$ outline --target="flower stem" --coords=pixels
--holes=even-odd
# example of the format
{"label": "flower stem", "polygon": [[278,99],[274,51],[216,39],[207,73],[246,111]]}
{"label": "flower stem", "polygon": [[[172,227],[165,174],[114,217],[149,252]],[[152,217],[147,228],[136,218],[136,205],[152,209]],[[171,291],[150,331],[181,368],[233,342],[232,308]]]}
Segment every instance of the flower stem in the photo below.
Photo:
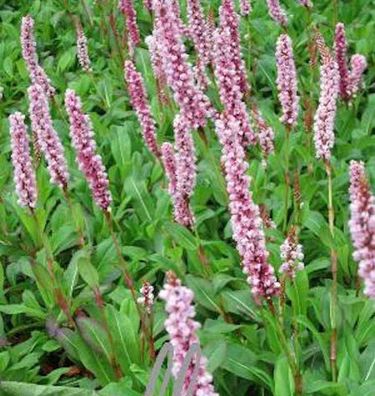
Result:
{"label": "flower stem", "polygon": [[[331,318],[331,326],[330,349],[330,357],[332,377],[332,381],[337,381],[337,366],[336,362],[337,358],[337,326],[336,322],[337,302],[337,252],[333,246],[331,249],[331,268],[332,276],[331,299],[331,306],[330,310]],[[333,199],[332,176],[332,170],[330,162],[326,161],[325,165],[328,181],[328,207],[329,227],[333,244],[334,242],[334,214]]]}
{"label": "flower stem", "polygon": [[290,349],[282,324],[277,315],[275,308],[271,299],[268,299],[267,301],[270,311],[275,318],[276,328],[279,334],[279,338],[281,343],[282,348],[286,356],[293,375],[295,388],[295,396],[303,396],[303,381],[296,356]]}
{"label": "flower stem", "polygon": [[75,215],[73,206],[71,198],[69,192],[67,188],[64,188],[63,191],[64,196],[67,204],[72,216],[73,216],[77,234],[78,236],[77,242],[79,247],[83,248],[85,244],[85,239],[83,231]]}
{"label": "flower stem", "polygon": [[291,130],[288,126],[286,129],[286,139],[285,146],[286,144],[285,159],[285,184],[286,190],[285,188],[284,209],[284,214],[285,214],[283,226],[283,231],[285,232],[287,231],[288,219],[289,194],[290,185],[289,170],[289,153],[290,135]]}
{"label": "flower stem", "polygon": [[68,319],[69,323],[74,327],[75,325],[74,321],[71,315],[68,300],[63,291],[61,287],[57,281],[55,276],[54,265],[54,259],[53,254],[46,235],[43,230],[40,224],[36,214],[34,210],[31,210],[31,213],[37,227],[37,231],[40,237],[41,242],[44,249],[46,253],[47,263],[47,267],[51,282],[54,294],[55,302],[61,309],[64,313]]}

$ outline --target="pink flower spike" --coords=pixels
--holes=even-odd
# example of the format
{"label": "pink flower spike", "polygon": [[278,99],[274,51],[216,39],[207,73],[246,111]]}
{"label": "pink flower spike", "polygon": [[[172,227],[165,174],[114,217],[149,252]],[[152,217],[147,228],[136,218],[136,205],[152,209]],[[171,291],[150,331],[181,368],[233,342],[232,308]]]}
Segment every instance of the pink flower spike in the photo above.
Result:
{"label": "pink flower spike", "polygon": [[183,115],[177,115],[174,121],[175,143],[175,148],[176,152],[175,156],[176,162],[176,191],[174,199],[175,211],[174,215],[177,222],[182,225],[192,228],[195,222],[194,216],[190,208],[190,198],[194,190],[196,179],[196,157],[194,143],[189,122]]}
{"label": "pink flower spike", "polygon": [[358,273],[363,280],[365,285],[364,294],[370,298],[375,299],[375,197],[371,192],[370,186],[366,176],[363,162],[351,161],[350,166],[350,209],[351,215],[349,223],[354,249],[353,258],[359,265],[359,269]]}
{"label": "pink flower spike", "polygon": [[93,198],[99,207],[104,211],[109,211],[112,198],[109,189],[109,183],[106,171],[100,155],[96,153],[96,145],[91,123],[89,116],[84,114],[82,110],[82,105],[80,99],[73,90],[68,89],[65,94],[65,102],[66,110],[69,116],[70,124],[70,135],[77,155],[76,159],[80,169],[84,174],[88,182],[93,195]]}
{"label": "pink flower spike", "polygon": [[250,0],[240,0],[240,12],[242,16],[246,16],[250,14],[252,10],[252,8]]}
{"label": "pink flower spike", "polygon": [[36,207],[37,197],[36,178],[32,163],[29,146],[29,140],[27,132],[27,128],[24,122],[25,116],[19,112],[17,112],[9,116],[12,154],[11,157],[14,170],[14,178],[16,190],[19,205],[33,209]]}
{"label": "pink flower spike", "polygon": [[154,2],[156,16],[154,36],[159,48],[168,85],[172,88],[176,102],[193,128],[203,127],[206,123],[206,118],[211,115],[212,109],[208,99],[199,88],[196,84],[193,71],[188,62],[188,57],[182,39],[180,25],[180,20],[174,11],[173,1],[169,0]]}
{"label": "pink flower spike", "polygon": [[146,9],[151,12],[152,10],[153,12],[153,0],[143,0],[143,3]]}
{"label": "pink flower spike", "polygon": [[334,145],[335,136],[334,135],[334,128],[337,104],[337,99],[339,91],[339,76],[337,64],[333,56],[327,56],[323,61],[323,63],[320,69],[320,94],[319,105],[314,118],[314,140],[316,152],[316,157],[324,160],[325,161],[330,161],[331,155],[331,151]]}
{"label": "pink flower spike", "polygon": [[312,2],[309,0],[298,0],[301,5],[307,8],[312,8],[313,6]]}
{"label": "pink flower spike", "polygon": [[267,1],[268,9],[269,14],[273,20],[283,26],[287,26],[288,22],[287,16],[284,10],[281,6],[279,0],[265,0]]}
{"label": "pink flower spike", "polygon": [[297,77],[292,46],[292,42],[289,36],[285,34],[281,34],[278,39],[276,50],[277,76],[278,97],[283,109],[283,114],[281,118],[281,122],[289,127],[295,126],[297,122],[299,98],[297,94]]}
{"label": "pink flower spike", "polygon": [[171,196],[172,200],[175,195],[177,187],[176,168],[176,158],[173,145],[170,143],[166,142],[162,144],[161,149],[162,160],[163,164],[169,184],[168,191]]}
{"label": "pink flower spike", "polygon": [[347,44],[345,32],[345,27],[343,23],[337,23],[335,31],[335,37],[334,41],[335,53],[339,73],[340,77],[340,96],[344,99],[348,99],[349,72],[347,64]]}
{"label": "pink flower spike", "polygon": [[254,121],[255,121],[258,132],[257,136],[260,147],[265,161],[266,161],[269,155],[274,152],[274,132],[272,128],[265,121],[262,116],[260,112],[257,108],[254,108],[252,113]]}
{"label": "pink flower spike", "polygon": [[140,43],[140,35],[137,23],[137,16],[136,11],[134,7],[133,0],[119,0],[119,10],[123,13],[125,20],[128,33],[132,50]]}
{"label": "pink flower spike", "polygon": [[304,257],[303,250],[303,246],[298,243],[298,238],[297,233],[295,228],[292,229],[283,243],[280,248],[280,255],[283,262],[280,268],[280,272],[286,275],[291,279],[295,279],[297,270],[298,271],[304,270],[304,265],[303,261]]}
{"label": "pink flower spike", "polygon": [[240,134],[240,140],[245,146],[256,143],[256,137],[251,127],[245,103],[243,101],[243,94],[241,88],[241,80],[238,71],[238,65],[234,60],[235,57],[232,56],[232,37],[228,28],[219,28],[214,33],[213,62],[214,70],[219,89],[220,99],[224,106],[225,112],[235,117],[240,123],[241,127],[238,131]]}
{"label": "pink flower spike", "polygon": [[154,302],[154,288],[150,283],[146,281],[140,290],[140,292],[142,296],[137,299],[137,302],[143,306],[148,314],[151,314]]}
{"label": "pink flower spike", "polygon": [[146,37],[145,42],[149,49],[151,64],[155,79],[156,79],[157,88],[158,92],[158,96],[160,103],[164,104],[168,104],[169,99],[167,94],[166,89],[167,81],[163,66],[163,61],[161,57],[159,47],[158,49],[157,41],[153,35],[151,35]]}
{"label": "pink flower spike", "polygon": [[92,72],[91,66],[91,62],[89,56],[88,50],[87,39],[81,26],[78,22],[76,30],[77,38],[77,55],[79,63],[84,71],[88,72]]}
{"label": "pink flower spike", "polygon": [[149,149],[156,157],[160,157],[160,153],[156,138],[156,131],[155,122],[152,115],[145,88],[143,81],[142,75],[137,71],[133,62],[129,60],[125,61],[124,70],[124,75],[128,86],[128,90],[132,105],[136,113],[140,123],[144,140]]}
{"label": "pink flower spike", "polygon": [[51,82],[44,70],[38,63],[38,58],[36,50],[36,44],[34,36],[34,21],[31,16],[27,16],[22,18],[21,30],[21,37],[22,55],[25,61],[30,77],[33,84],[38,84],[41,86],[48,97],[53,97],[55,94],[55,90],[51,83]]}
{"label": "pink flower spike", "polygon": [[64,154],[64,149],[60,139],[53,126],[48,103],[48,99],[43,89],[40,85],[34,84],[28,88],[29,106],[29,112],[33,131],[36,135],[38,144],[46,159],[51,179],[53,183],[65,190],[68,184],[69,176],[67,163]]}
{"label": "pink flower spike", "polygon": [[[182,366],[186,356],[190,348],[193,344],[199,344],[199,339],[196,333],[200,326],[198,322],[194,320],[195,314],[195,309],[193,305],[194,294],[189,288],[182,286],[181,281],[171,272],[167,272],[167,280],[159,296],[166,303],[165,308],[168,316],[165,322],[165,327],[170,337],[170,342],[174,349],[173,358],[172,374],[176,379]],[[197,384],[192,394],[195,396],[220,396],[215,391],[212,382],[212,375],[207,372],[207,360],[203,355],[199,361],[194,357],[185,378],[182,394],[186,394],[196,365],[199,365],[197,380]]]}
{"label": "pink flower spike", "polygon": [[359,89],[361,85],[361,81],[363,76],[363,74],[367,67],[367,62],[365,56],[358,54],[354,54],[351,59],[351,68],[349,76],[349,81],[347,89],[348,90],[348,94],[351,98],[355,96]]}
{"label": "pink flower spike", "polygon": [[[229,34],[230,36],[229,46],[226,50],[228,51],[226,55],[233,63],[236,71],[236,75],[242,94],[247,94],[250,92],[250,88],[247,79],[245,64],[241,54],[241,47],[239,25],[239,18],[234,7],[233,0],[223,0],[219,12],[220,23],[219,30],[221,30],[221,34]],[[228,30],[228,33],[222,33],[227,30]]]}
{"label": "pink flower spike", "polygon": [[205,90],[208,84],[208,79],[205,70],[210,61],[212,43],[210,35],[210,30],[204,15],[200,0],[188,0],[187,3],[188,28],[197,53],[197,58],[196,74],[198,83],[201,89]]}
{"label": "pink flower spike", "polygon": [[225,176],[229,198],[229,207],[233,232],[233,238],[236,242],[238,251],[242,261],[243,272],[247,275],[247,280],[251,288],[255,299],[258,300],[262,297],[268,299],[279,294],[280,285],[275,276],[273,267],[268,262],[268,253],[266,249],[265,236],[263,230],[263,226],[258,207],[253,201],[251,192],[249,191],[250,179],[247,173],[248,165],[245,160],[245,152],[238,138],[240,126],[239,122],[232,116],[223,115],[216,120],[216,129],[222,148],[222,163],[224,164]]}

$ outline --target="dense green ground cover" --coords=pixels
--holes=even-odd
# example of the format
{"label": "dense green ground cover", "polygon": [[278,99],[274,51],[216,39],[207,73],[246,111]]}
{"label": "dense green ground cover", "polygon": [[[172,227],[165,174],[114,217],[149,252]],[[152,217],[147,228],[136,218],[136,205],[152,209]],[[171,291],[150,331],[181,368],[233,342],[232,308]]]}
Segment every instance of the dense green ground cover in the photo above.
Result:
{"label": "dense green ground cover", "polygon": [[[93,395],[95,388],[100,395],[140,395],[144,389],[152,364],[141,336],[138,314],[122,278],[110,233],[102,213],[93,202],[86,182],[77,168],[68,133],[67,116],[63,104],[64,92],[68,87],[76,89],[93,121],[96,140],[108,172],[114,201],[112,207],[116,232],[138,290],[144,280],[149,280],[159,292],[167,270],[172,270],[194,291],[198,319],[201,323],[200,340],[219,395],[292,395],[293,384],[275,317],[254,303],[240,265],[240,261],[231,237],[225,182],[220,169],[220,148],[212,122],[204,130],[208,146],[198,134],[194,135],[198,157],[198,178],[192,204],[197,220],[197,232],[193,233],[173,222],[171,203],[163,168],[146,148],[124,84],[122,66],[123,51],[117,47],[122,44],[123,20],[114,1],[7,1],[0,2],[0,84],[3,90],[0,108],[0,378],[0,395]],[[288,149],[292,179],[300,185],[301,210],[297,213],[290,196],[288,218],[289,226],[299,221],[301,242],[305,252],[305,270],[299,273],[295,283],[287,283],[284,331],[301,367],[305,395],[373,396],[375,387],[375,304],[358,293],[357,265],[352,258],[352,247],[348,227],[348,164],[351,159],[365,160],[370,180],[375,186],[375,68],[375,9],[373,0],[332,1],[315,0],[311,17],[295,0],[284,1],[290,20],[287,30],[293,41],[298,74],[301,108],[299,121],[288,148],[285,142],[285,129],[279,121],[280,110],[276,87],[275,44],[282,29],[269,18],[264,0],[254,0],[251,16],[241,19],[242,48],[253,96],[276,134],[276,149],[265,169],[258,148],[251,148],[248,153],[254,201],[266,207],[278,229],[266,230],[271,262],[277,271],[281,263],[279,248],[284,239],[285,156]],[[79,324],[79,331],[73,328],[53,301],[53,292],[46,267],[45,253],[33,219],[17,205],[10,159],[8,114],[17,111],[28,112],[27,89],[30,83],[19,41],[21,16],[33,15],[40,61],[57,90],[56,100],[50,105],[54,124],[64,144],[70,167],[73,209],[67,205],[60,190],[51,184],[43,160],[37,171],[39,197],[36,215],[47,236],[58,267],[57,280],[71,301],[71,312]],[[327,180],[323,163],[316,160],[308,118],[316,106],[319,95],[319,67],[309,65],[309,48],[313,26],[318,26],[330,47],[337,19],[345,23],[351,54],[357,52],[366,56],[369,64],[364,87],[349,106],[340,102],[336,122],[336,143],[333,152],[333,199],[336,216],[334,241],[329,235],[327,206]],[[173,141],[172,121],[176,111],[175,106],[161,106],[158,100],[147,48],[143,42],[135,53],[137,68],[143,74],[157,124],[159,142]],[[330,302],[330,250],[337,249],[339,270],[337,321],[338,383],[332,382],[329,358],[331,321]],[[88,38],[93,77],[81,70],[76,59],[74,16],[79,17]],[[158,349],[167,339],[164,329],[164,302],[155,303],[153,332]],[[143,40],[152,31],[152,20],[141,1],[137,0],[138,21]],[[112,349],[94,293],[97,288],[104,297],[106,321],[116,348]],[[87,244],[83,250],[77,246],[76,221],[84,228]],[[219,1],[203,1],[205,8],[217,15]],[[113,354],[119,363],[122,378],[118,379],[110,363]],[[212,85],[207,92],[213,103],[220,107],[217,91]],[[203,254],[208,263],[209,271],[202,266]],[[119,35],[116,43],[112,26]],[[67,387],[58,390],[51,385]]]}

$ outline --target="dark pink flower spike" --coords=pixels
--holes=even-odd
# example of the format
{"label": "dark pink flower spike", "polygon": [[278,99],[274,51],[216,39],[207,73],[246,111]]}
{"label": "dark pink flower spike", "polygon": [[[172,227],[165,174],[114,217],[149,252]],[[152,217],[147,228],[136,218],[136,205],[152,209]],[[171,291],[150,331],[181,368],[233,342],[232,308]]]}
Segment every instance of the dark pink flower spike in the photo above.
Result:
{"label": "dark pink flower spike", "polygon": [[168,190],[170,195],[173,199],[175,195],[177,187],[176,168],[176,161],[174,149],[173,145],[168,142],[162,143],[161,150],[162,160],[168,181]]}
{"label": "dark pink flower spike", "polygon": [[353,258],[359,265],[359,269],[358,273],[363,280],[365,285],[364,294],[375,300],[375,197],[371,190],[365,172],[364,162],[351,161],[350,166],[350,189],[349,189],[351,205],[350,206],[351,215],[349,223],[354,249]]}
{"label": "dark pink flower spike", "polygon": [[347,64],[348,60],[347,59],[347,43],[345,31],[345,27],[343,23],[337,23],[335,31],[335,44],[334,42],[336,61],[337,61],[338,69],[340,77],[340,96],[344,99],[348,99],[349,70]]}
{"label": "dark pink flower spike", "polygon": [[144,140],[149,149],[155,156],[160,157],[160,153],[156,138],[156,130],[154,118],[153,118],[147,96],[142,76],[136,69],[134,63],[129,60],[125,62],[124,69],[125,80],[126,80],[131,101],[133,107],[140,123]]}
{"label": "dark pink flower spike", "polygon": [[12,157],[11,155],[14,171],[14,179],[19,205],[33,209],[36,207],[37,199],[36,176],[33,168],[29,145],[29,140],[27,132],[27,128],[24,122],[25,117],[22,113],[17,112],[9,116],[11,141]]}
{"label": "dark pink flower spike", "polygon": [[211,33],[208,25],[208,22],[205,18],[200,0],[187,0],[187,4],[188,26],[191,39],[192,37],[197,54],[196,77],[199,87],[203,90],[207,88],[208,80],[206,73],[206,68],[210,62],[212,46],[212,38],[210,34]]}
{"label": "dark pink flower spike", "polygon": [[216,131],[222,146],[222,162],[224,165],[227,188],[229,199],[229,207],[233,232],[233,238],[236,242],[238,251],[241,257],[242,261],[243,272],[247,275],[247,280],[251,288],[255,299],[258,300],[262,297],[267,299],[279,294],[280,285],[275,276],[273,267],[268,262],[268,253],[266,249],[265,236],[263,230],[263,226],[258,207],[253,201],[251,192],[249,191],[250,183],[250,179],[247,173],[248,165],[245,160],[245,152],[238,138],[240,126],[239,122],[232,116],[222,115],[216,122]]}
{"label": "dark pink flower spike", "polygon": [[153,9],[153,0],[143,0],[143,3],[146,9],[151,12]]}
{"label": "dark pink flower spike", "polygon": [[21,33],[21,37],[22,55],[26,63],[30,78],[33,84],[38,84],[41,86],[48,97],[53,97],[55,94],[55,90],[51,83],[51,82],[44,70],[38,63],[38,58],[36,50],[36,44],[34,36],[34,21],[31,16],[27,16],[22,18]]}
{"label": "dark pink flower spike", "polygon": [[128,33],[130,41],[130,45],[132,50],[140,43],[140,35],[137,23],[137,16],[136,11],[134,7],[133,0],[119,0],[119,10],[123,13],[125,20]]}
{"label": "dark pink flower spike", "polygon": [[189,122],[182,114],[176,116],[174,123],[175,143],[176,177],[176,190],[174,202],[175,208],[175,218],[177,222],[192,229],[195,222],[194,216],[190,207],[190,198],[193,193],[196,181],[196,157],[194,143]]}
{"label": "dark pink flower spike", "polygon": [[[194,294],[190,289],[182,285],[180,280],[172,273],[168,271],[167,276],[167,280],[159,296],[166,303],[165,308],[168,316],[165,322],[165,328],[169,335],[171,344],[174,350],[173,359],[172,374],[176,379],[190,348],[193,344],[199,344],[199,339],[196,333],[200,326],[198,322],[194,320],[196,314],[195,309],[193,304]],[[212,383],[213,381],[212,375],[207,370],[207,359],[202,355],[198,363],[194,357],[186,375],[183,387],[183,394],[185,395],[190,383],[194,368],[199,364],[196,387],[192,394],[195,396],[220,396],[215,391]]]}
{"label": "dark pink flower spike", "polygon": [[46,159],[48,168],[52,182],[63,189],[66,189],[68,184],[69,176],[67,163],[64,154],[64,148],[58,135],[53,126],[48,103],[48,99],[43,89],[40,85],[34,84],[28,88],[29,106],[29,112],[33,131],[36,135],[38,145]]}
{"label": "dark pink flower spike", "polygon": [[83,113],[81,101],[72,89],[68,89],[65,94],[65,104],[67,112],[69,116],[70,124],[70,135],[77,155],[76,159],[80,169],[86,177],[93,195],[93,199],[102,210],[106,211],[110,210],[110,206],[112,199],[109,189],[109,183],[106,171],[100,155],[96,153],[96,145],[92,128],[91,122],[89,117]]}

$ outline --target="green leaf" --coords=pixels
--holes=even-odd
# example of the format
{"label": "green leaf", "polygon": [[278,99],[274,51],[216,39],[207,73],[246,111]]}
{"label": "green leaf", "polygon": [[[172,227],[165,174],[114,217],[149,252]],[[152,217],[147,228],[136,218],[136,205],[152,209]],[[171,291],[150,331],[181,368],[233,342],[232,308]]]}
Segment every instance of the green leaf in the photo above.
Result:
{"label": "green leaf", "polygon": [[286,357],[281,355],[277,360],[275,366],[274,374],[275,388],[275,396],[294,396],[294,383],[292,374]]}
{"label": "green leaf", "polygon": [[246,348],[236,344],[228,344],[227,349],[226,358],[221,366],[224,369],[242,378],[257,382],[264,386],[265,385],[269,390],[273,390],[273,383],[272,379],[266,371],[256,366],[257,358],[255,354],[250,350]]}
{"label": "green leaf", "polygon": [[164,225],[164,227],[167,232],[175,241],[179,245],[188,250],[196,251],[198,248],[198,244],[195,238],[190,231],[189,231],[184,227],[176,223],[166,222]]}
{"label": "green leaf", "polygon": [[24,314],[29,315],[27,316],[33,317],[44,320],[46,318],[46,314],[41,311],[41,310],[28,307],[24,305],[20,304],[10,304],[6,305],[0,305],[0,312],[11,315]]}
{"label": "green leaf", "polygon": [[109,305],[106,308],[106,316],[107,314],[109,328],[113,338],[114,345],[116,345],[115,354],[123,372],[125,374],[130,372],[130,366],[133,364],[141,364],[141,355],[140,351],[139,338],[133,327],[131,320],[124,313],[117,311],[113,306]]}
{"label": "green leaf", "polygon": [[77,251],[71,260],[76,263],[78,268],[79,273],[83,280],[93,289],[97,288],[99,285],[99,276],[97,271],[95,267],[91,264],[90,255],[87,249]]}
{"label": "green leaf", "polygon": [[24,383],[13,381],[9,382],[5,381],[1,381],[0,386],[0,394],[3,396],[99,396],[95,391],[75,388],[73,387],[68,387],[45,385],[38,385],[30,383]]}
{"label": "green leaf", "polygon": [[201,278],[195,277],[189,274],[186,278],[186,283],[194,292],[196,302],[197,302],[206,308],[210,310],[218,313],[222,313],[222,310],[218,304],[218,298],[214,295],[214,291],[213,291],[211,282]]}

